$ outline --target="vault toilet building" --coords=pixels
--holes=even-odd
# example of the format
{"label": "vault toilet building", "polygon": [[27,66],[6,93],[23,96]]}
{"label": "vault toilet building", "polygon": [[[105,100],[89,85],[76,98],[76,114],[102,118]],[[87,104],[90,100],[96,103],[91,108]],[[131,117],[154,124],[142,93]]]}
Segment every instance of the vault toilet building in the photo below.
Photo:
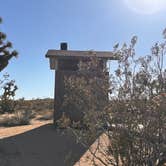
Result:
{"label": "vault toilet building", "polygon": [[55,70],[55,82],[54,109],[54,124],[58,118],[59,119],[61,115],[60,108],[63,101],[64,91],[64,78],[65,76],[69,76],[74,74],[77,72],[78,74],[78,65],[80,61],[85,60],[95,55],[99,60],[100,62],[100,67],[103,68],[106,64],[108,59],[109,60],[116,60],[116,58],[114,57],[112,52],[102,51],[84,51],[72,50],[68,50],[67,45],[67,43],[61,43],[60,48],[60,50],[48,50],[46,54],[46,58],[49,58],[50,68],[51,70]]}

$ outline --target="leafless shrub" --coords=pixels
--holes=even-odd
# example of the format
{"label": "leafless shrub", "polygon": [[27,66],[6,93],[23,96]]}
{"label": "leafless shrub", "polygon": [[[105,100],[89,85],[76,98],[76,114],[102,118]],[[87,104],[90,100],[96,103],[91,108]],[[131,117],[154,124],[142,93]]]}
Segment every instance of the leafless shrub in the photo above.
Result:
{"label": "leafless shrub", "polygon": [[[63,108],[69,118],[73,121],[67,111],[77,111],[83,113],[83,116],[80,121],[72,122],[69,126],[77,137],[79,142],[81,142],[84,146],[88,147],[88,143],[98,137],[100,133],[105,133],[107,135],[110,142],[106,153],[101,153],[108,158],[103,160],[103,157],[97,157],[95,153],[99,150],[102,151],[102,147],[97,145],[97,149],[94,153],[90,150],[95,159],[100,161],[105,166],[112,165],[117,166],[121,165],[126,166],[134,166],[138,165],[147,166],[153,165],[160,166],[166,162],[166,75],[165,62],[164,60],[166,52],[166,42],[157,43],[153,46],[151,55],[143,57],[136,57],[134,47],[137,41],[137,37],[135,35],[131,41],[130,45],[125,44],[119,49],[117,44],[114,48],[114,52],[115,56],[119,57],[118,67],[114,75],[111,75],[110,80],[110,86],[107,85],[108,79],[105,74],[105,71],[97,70],[100,68],[95,68],[97,65],[97,61],[93,60],[89,63],[83,63],[80,69],[85,75],[78,78],[72,77],[66,80],[66,88],[67,86]],[[110,102],[108,102],[104,96],[110,92]],[[88,71],[93,71],[94,76],[89,78]],[[74,124],[82,126],[79,130],[73,127]],[[97,73],[103,77],[96,77]],[[84,67],[82,71],[82,66]]]}

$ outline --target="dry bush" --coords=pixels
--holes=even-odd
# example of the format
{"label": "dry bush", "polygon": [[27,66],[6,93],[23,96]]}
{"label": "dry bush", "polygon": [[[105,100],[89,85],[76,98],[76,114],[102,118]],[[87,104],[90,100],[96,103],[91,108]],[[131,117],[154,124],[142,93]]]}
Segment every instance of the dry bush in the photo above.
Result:
{"label": "dry bush", "polygon": [[[86,62],[87,63],[81,62],[79,65],[79,70],[77,74],[71,76],[65,80],[65,90],[64,101],[61,108],[63,114],[62,118],[58,121],[58,125],[60,126],[66,127],[72,130],[72,131],[76,137],[78,142],[82,144],[85,148],[89,148],[89,145],[102,133],[104,128],[107,126],[106,121],[106,112],[104,111],[107,107],[109,103],[108,97],[109,87],[109,76],[106,68],[103,69],[99,67],[100,58],[95,57]],[[94,155],[96,154],[91,151]]]}
{"label": "dry bush", "polygon": [[79,121],[86,116],[86,114],[91,112],[95,110],[96,114],[102,112],[102,111],[107,104],[108,102],[108,93],[109,81],[108,74],[105,68],[103,70],[100,66],[100,61],[101,60],[96,57],[95,57],[86,62],[87,63],[81,62],[80,62],[79,66],[79,70],[76,74],[69,77],[66,77],[65,82],[65,90],[64,101],[61,108],[62,112],[64,112],[71,120],[75,122]]}
{"label": "dry bush", "polygon": [[[102,147],[98,145],[95,152],[90,153],[105,166],[111,165],[118,166],[122,165],[125,166],[135,166],[139,165],[144,166],[152,166],[150,165],[162,166],[166,161],[166,72],[164,59],[166,54],[166,41],[161,43],[157,43],[153,46],[151,55],[136,58],[134,47],[138,37],[133,37],[129,46],[125,44],[119,49],[117,44],[114,48],[114,52],[115,56],[119,57],[118,67],[114,75],[111,75],[110,80],[110,102],[106,101],[102,94],[108,93],[107,78],[103,77],[98,81],[97,77],[88,77],[87,71],[91,71],[91,67],[97,66],[97,62],[93,61],[96,65],[88,64],[82,64],[85,66],[84,71],[86,76],[78,78],[72,77],[66,81],[66,86],[67,88],[63,108],[65,112],[69,111],[80,112],[84,114],[79,124],[78,121],[76,125],[81,125],[80,129],[73,127],[76,124],[72,122],[69,127],[77,137],[79,142],[83,145],[88,148],[89,142],[97,137],[101,133],[105,133],[108,137],[110,143],[107,150],[103,154],[107,159],[102,160],[105,157],[97,157],[95,153],[99,150],[102,151]],[[104,71],[98,71],[98,68],[94,68],[94,74],[99,73],[104,75]],[[66,115],[72,120],[69,113]]]}
{"label": "dry bush", "polygon": [[120,163],[125,166],[132,165],[140,165],[144,166],[155,165],[162,165],[166,160],[166,143],[165,139],[166,131],[165,125],[166,126],[166,83],[166,71],[164,67],[164,59],[166,48],[166,43],[156,43],[152,48],[152,54],[147,56],[136,59],[134,47],[136,42],[136,36],[131,41],[130,46],[125,45],[119,50],[115,50],[115,53],[120,57],[119,64],[114,81],[116,82],[115,89],[116,92],[111,98],[110,116],[109,123],[111,126],[111,131],[107,132],[109,136],[111,141],[108,155],[113,155],[115,159],[114,165],[120,165]]}
{"label": "dry bush", "polygon": [[47,98],[45,99],[41,99],[25,100],[23,97],[22,99],[16,100],[16,110],[20,110],[21,109],[25,110],[28,109],[33,111],[37,113],[38,114],[42,113],[42,112],[53,111],[54,105],[54,100],[52,99]]}
{"label": "dry bush", "polygon": [[6,114],[0,121],[0,126],[10,127],[17,126],[26,125],[30,124],[31,119],[35,116],[34,115],[31,111],[27,110],[26,111],[24,110],[18,110],[20,111],[15,111],[14,114]]}
{"label": "dry bush", "polygon": [[38,120],[43,121],[52,120],[53,118],[53,110],[46,110],[42,112],[37,112],[39,113],[35,112],[36,118]]}
{"label": "dry bush", "polygon": [[70,118],[65,115],[65,113],[63,113],[61,118],[57,121],[57,124],[58,128],[64,129],[69,127],[71,125],[71,121]]}

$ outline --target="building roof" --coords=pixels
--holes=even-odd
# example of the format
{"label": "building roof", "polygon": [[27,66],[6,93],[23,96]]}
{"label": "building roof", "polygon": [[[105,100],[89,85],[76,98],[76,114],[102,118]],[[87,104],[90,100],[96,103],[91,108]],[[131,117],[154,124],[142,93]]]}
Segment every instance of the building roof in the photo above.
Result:
{"label": "building roof", "polygon": [[95,56],[101,58],[113,60],[117,60],[117,56],[116,58],[113,53],[108,51],[86,51],[70,50],[48,50],[46,54],[46,57],[49,58],[56,58],[71,57],[76,57],[80,58],[83,57],[81,58],[87,57],[91,57]]}

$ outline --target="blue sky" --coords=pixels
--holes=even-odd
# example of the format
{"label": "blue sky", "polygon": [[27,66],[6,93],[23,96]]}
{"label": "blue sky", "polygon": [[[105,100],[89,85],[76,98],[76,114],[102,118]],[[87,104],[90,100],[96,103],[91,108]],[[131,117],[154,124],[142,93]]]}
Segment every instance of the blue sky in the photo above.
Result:
{"label": "blue sky", "polygon": [[24,97],[28,99],[35,98],[54,97],[54,72],[49,69],[48,60],[44,57],[48,49],[59,49],[59,43],[66,40],[69,44],[69,49],[84,50],[88,50],[92,49],[97,50],[112,50],[113,45],[118,42],[122,44],[124,42],[129,42],[133,35],[137,35],[139,40],[136,47],[138,55],[148,54],[152,45],[157,41],[161,41],[162,37],[161,33],[166,26],[166,9],[152,14],[148,14],[136,12],[124,2],[127,0],[27,0],[0,0],[0,15],[3,19],[3,24],[0,25],[0,29],[7,34],[9,40],[13,42],[13,46],[19,53],[19,59],[13,59],[5,70],[1,74],[8,72],[13,80],[14,78],[19,88],[17,92],[17,98]]}

